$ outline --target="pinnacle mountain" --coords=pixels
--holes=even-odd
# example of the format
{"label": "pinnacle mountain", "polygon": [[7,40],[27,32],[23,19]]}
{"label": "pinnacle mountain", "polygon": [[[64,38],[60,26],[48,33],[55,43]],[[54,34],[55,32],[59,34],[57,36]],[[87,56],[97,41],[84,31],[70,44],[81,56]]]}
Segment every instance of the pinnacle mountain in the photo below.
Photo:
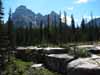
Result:
{"label": "pinnacle mountain", "polygon": [[12,19],[16,27],[17,26],[18,27],[22,25],[29,25],[31,23],[29,22],[34,23],[35,19],[35,13],[28,9],[24,6],[20,5],[22,6],[20,6],[17,8],[16,9],[14,13],[12,15]]}
{"label": "pinnacle mountain", "polygon": [[[49,16],[45,15],[40,14],[42,13],[36,13],[38,14],[35,13],[31,10],[26,7],[27,6],[22,5],[18,7],[17,7],[15,11],[12,15],[12,19],[14,24],[16,27],[25,26],[29,26],[31,23],[33,26],[34,27],[38,27],[41,21],[43,21],[44,24],[47,24],[47,17]],[[50,22],[54,24],[55,19],[58,24],[59,20],[59,16],[56,12],[52,11],[49,15],[50,15]]]}

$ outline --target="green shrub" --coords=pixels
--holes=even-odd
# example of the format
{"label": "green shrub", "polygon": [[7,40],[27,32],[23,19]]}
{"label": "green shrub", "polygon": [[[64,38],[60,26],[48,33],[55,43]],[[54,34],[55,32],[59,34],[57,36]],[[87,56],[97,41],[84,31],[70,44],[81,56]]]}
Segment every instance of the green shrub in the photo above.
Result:
{"label": "green shrub", "polygon": [[68,52],[69,54],[74,56],[75,57],[90,57],[91,55],[86,49],[82,49],[74,48],[72,49]]}

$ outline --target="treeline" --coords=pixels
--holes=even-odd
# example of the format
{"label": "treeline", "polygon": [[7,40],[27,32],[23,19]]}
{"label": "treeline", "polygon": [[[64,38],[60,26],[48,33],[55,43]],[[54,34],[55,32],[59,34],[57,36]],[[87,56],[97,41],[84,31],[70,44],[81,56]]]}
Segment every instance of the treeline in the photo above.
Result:
{"label": "treeline", "polygon": [[28,45],[46,44],[63,44],[77,42],[92,42],[90,43],[97,41],[99,41],[100,37],[99,33],[100,26],[97,25],[95,21],[95,24],[94,21],[92,22],[93,19],[91,17],[91,21],[90,23],[86,23],[85,19],[83,18],[80,25],[78,26],[75,25],[75,21],[73,15],[71,15],[71,23],[70,27],[67,23],[66,12],[64,12],[64,18],[65,22],[60,21],[62,20],[61,17],[61,13],[59,19],[59,23],[57,23],[56,19],[56,15],[55,18],[54,23],[49,23],[51,22],[49,14],[48,16],[47,25],[44,25],[42,19],[41,22],[38,26],[40,27],[34,28],[31,22],[30,25],[25,27],[22,26],[18,28],[16,28],[16,41],[17,45],[27,46]]}

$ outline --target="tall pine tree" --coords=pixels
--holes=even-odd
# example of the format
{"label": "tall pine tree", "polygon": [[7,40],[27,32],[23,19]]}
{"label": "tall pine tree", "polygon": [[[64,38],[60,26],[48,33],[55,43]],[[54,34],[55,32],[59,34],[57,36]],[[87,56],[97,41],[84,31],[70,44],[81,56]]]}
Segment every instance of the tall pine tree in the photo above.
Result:
{"label": "tall pine tree", "polygon": [[11,8],[9,12],[9,17],[7,22],[8,28],[7,26],[8,34],[9,46],[8,50],[8,54],[9,58],[8,61],[10,61],[10,57],[12,57],[12,52],[14,51],[16,42],[15,40],[15,36],[13,23],[11,16],[12,17],[11,13],[12,15],[11,10]]}
{"label": "tall pine tree", "polygon": [[75,21],[73,15],[71,15],[71,36],[72,34],[71,38],[71,42],[75,42]]}
{"label": "tall pine tree", "polygon": [[71,15],[71,28],[74,32],[75,28],[75,21],[73,15]]}
{"label": "tall pine tree", "polygon": [[83,17],[81,24],[81,26],[82,32],[85,28],[85,21]]}
{"label": "tall pine tree", "polygon": [[40,44],[42,44],[43,40],[43,21],[41,19],[40,26]]}
{"label": "tall pine tree", "polygon": [[67,14],[64,10],[64,20],[66,26],[67,24]]}
{"label": "tall pine tree", "polygon": [[62,21],[61,16],[61,12],[60,10],[59,17],[59,45],[62,45]]}
{"label": "tall pine tree", "polygon": [[4,21],[2,21],[4,13],[3,12],[2,1],[0,0],[0,33],[3,29],[3,23],[2,22]]}

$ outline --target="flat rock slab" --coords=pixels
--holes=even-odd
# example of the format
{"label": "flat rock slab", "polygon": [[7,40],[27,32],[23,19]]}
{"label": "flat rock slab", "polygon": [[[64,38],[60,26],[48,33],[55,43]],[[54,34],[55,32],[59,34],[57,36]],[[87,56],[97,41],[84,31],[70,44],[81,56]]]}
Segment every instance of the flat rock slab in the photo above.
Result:
{"label": "flat rock slab", "polygon": [[95,55],[91,56],[93,57],[87,58],[80,58],[70,62],[67,67],[67,75],[100,75],[100,57]]}
{"label": "flat rock slab", "polygon": [[29,46],[25,47],[17,47],[16,50],[18,51],[31,50],[36,51],[40,51],[45,54],[57,54],[66,53],[68,51],[64,48],[56,47],[45,47],[45,48],[33,46]]}
{"label": "flat rock slab", "polygon": [[73,59],[73,56],[71,56],[67,54],[49,54],[48,57],[56,58],[63,59],[63,58],[66,59]]}

